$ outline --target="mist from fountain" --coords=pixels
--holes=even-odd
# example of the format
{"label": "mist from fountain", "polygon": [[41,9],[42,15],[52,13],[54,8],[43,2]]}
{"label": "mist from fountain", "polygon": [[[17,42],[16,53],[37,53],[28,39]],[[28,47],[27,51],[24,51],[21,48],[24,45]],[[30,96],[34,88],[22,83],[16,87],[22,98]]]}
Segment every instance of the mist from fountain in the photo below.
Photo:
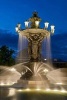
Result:
{"label": "mist from fountain", "polygon": [[6,66],[0,66],[0,86],[10,86],[17,82],[17,81],[21,76],[21,74],[20,73],[16,71],[16,69],[12,67],[13,68],[10,68]]}
{"label": "mist from fountain", "polygon": [[48,73],[47,76],[51,83],[54,83],[58,85],[66,85],[67,83],[67,68],[58,68],[60,69],[56,69]]}

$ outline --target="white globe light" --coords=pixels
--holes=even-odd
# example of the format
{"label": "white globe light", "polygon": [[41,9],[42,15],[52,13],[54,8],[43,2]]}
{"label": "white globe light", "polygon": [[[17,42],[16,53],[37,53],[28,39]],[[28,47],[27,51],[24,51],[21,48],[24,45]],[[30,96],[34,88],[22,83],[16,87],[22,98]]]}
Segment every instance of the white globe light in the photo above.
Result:
{"label": "white globe light", "polygon": [[18,32],[18,27],[15,28],[16,32]]}
{"label": "white globe light", "polygon": [[53,28],[56,26],[52,25],[50,26],[51,28],[51,33],[54,33],[55,29]]}
{"label": "white globe light", "polygon": [[45,24],[45,28],[48,28],[49,23],[47,22],[43,23]]}
{"label": "white globe light", "polygon": [[25,22],[25,27],[27,28],[29,24],[29,21],[25,21],[24,24]]}

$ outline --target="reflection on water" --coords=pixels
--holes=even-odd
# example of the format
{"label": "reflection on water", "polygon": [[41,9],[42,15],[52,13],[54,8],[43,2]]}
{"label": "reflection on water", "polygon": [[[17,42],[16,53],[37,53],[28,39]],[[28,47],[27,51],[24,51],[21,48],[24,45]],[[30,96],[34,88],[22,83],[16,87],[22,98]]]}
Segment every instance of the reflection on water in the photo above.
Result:
{"label": "reflection on water", "polygon": [[16,90],[14,89],[9,89],[9,93],[8,96],[12,96],[16,94]]}
{"label": "reflection on water", "polygon": [[2,87],[0,87],[0,100],[14,100],[15,96],[16,90],[12,88]]}
{"label": "reflection on water", "polygon": [[64,93],[60,92],[62,93],[55,91],[55,93],[51,92],[45,92],[41,90],[40,89],[35,91],[36,90],[29,90],[31,89],[27,90],[23,90],[19,89],[21,90],[17,89],[10,88],[4,87],[0,87],[0,100],[67,100],[67,93]]}

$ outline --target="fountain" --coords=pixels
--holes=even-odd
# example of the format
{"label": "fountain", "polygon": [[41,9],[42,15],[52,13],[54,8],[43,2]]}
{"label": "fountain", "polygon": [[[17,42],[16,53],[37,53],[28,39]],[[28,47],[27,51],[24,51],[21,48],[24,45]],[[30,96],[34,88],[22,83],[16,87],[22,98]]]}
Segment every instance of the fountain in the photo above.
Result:
{"label": "fountain", "polygon": [[[40,27],[39,23],[41,22],[41,18],[39,17],[38,16],[37,12],[34,12],[32,17],[30,18],[28,19],[30,20],[25,21],[25,25],[26,29],[24,29],[24,30],[20,28],[21,26],[21,24],[18,24],[16,28],[16,32],[18,32],[19,36],[19,51],[20,51],[19,55],[18,59],[19,57],[18,61],[22,62],[22,56],[23,58],[22,54],[21,49],[22,51],[22,37],[26,37],[26,38],[28,41],[28,55],[29,61],[25,64],[23,65],[22,63],[18,65],[12,66],[18,71],[19,68],[21,70],[21,74],[23,74],[21,80],[28,80],[28,87],[32,86],[30,87],[32,87],[36,86],[35,87],[39,85],[39,86],[43,87],[44,85],[45,84],[46,84],[45,86],[48,85],[49,81],[46,76],[46,75],[49,71],[53,70],[53,68],[47,64],[42,62],[41,59],[41,49],[42,41],[45,39],[49,40],[47,39],[50,37],[50,33],[51,33],[53,34],[55,29],[54,28],[53,24],[51,27],[51,31],[47,31],[47,30],[49,23],[47,22],[45,23],[45,27],[44,29],[40,28]],[[25,72],[22,71],[26,70],[25,71]]]}
{"label": "fountain", "polygon": [[[16,28],[16,32],[18,32],[19,36],[19,52],[16,60],[17,62],[17,64],[13,66],[10,67],[10,68],[6,66],[0,66],[0,88],[1,86],[0,92],[1,92],[0,96],[2,99],[3,100],[7,97],[8,98],[6,100],[10,99],[8,97],[12,97],[13,95],[13,99],[10,100],[19,100],[19,98],[25,100],[44,100],[54,100],[52,99],[59,100],[63,100],[67,95],[67,68],[65,68],[55,69],[52,65],[51,61],[50,60],[51,55],[50,50],[50,36],[54,33],[54,29],[55,31],[53,24],[51,27],[51,31],[49,31],[47,30],[49,23],[47,22],[45,23],[45,27],[41,29],[39,23],[41,22],[41,18],[39,17],[37,12],[34,12],[31,18],[28,19],[30,20],[25,21],[25,25],[26,29],[21,29],[21,24],[18,24]],[[47,54],[45,58],[46,63],[42,61],[42,56],[41,52],[43,40],[45,40],[46,44],[47,47],[45,48],[47,52],[45,53]],[[3,96],[4,93],[4,98]],[[29,44],[26,44],[27,43]],[[5,87],[7,88],[4,88]]]}
{"label": "fountain", "polygon": [[[56,26],[52,25],[51,26],[51,31],[48,31],[47,29],[49,24],[48,22],[44,23],[45,25],[44,29],[39,27],[41,26],[40,25],[41,19],[42,18],[38,17],[38,13],[36,12],[34,12],[31,18],[30,18],[24,22],[25,24],[26,29],[21,29],[21,24],[17,24],[16,28],[16,32],[18,32],[19,36],[19,48],[20,54],[17,61],[19,61],[19,64],[18,64],[12,67],[17,68],[15,69],[21,73],[21,78],[20,80],[22,84],[22,80],[26,81],[27,82],[27,86],[26,89],[27,87],[32,88],[44,88],[42,87],[47,88],[51,87],[50,86],[50,84],[57,84],[58,86],[58,83],[61,83],[59,74],[60,73],[58,69],[58,71],[53,68],[51,62],[49,61],[47,63],[43,63],[41,59],[42,58],[41,53],[41,46],[44,39],[46,40],[47,44],[47,51],[48,55],[47,56],[47,60],[51,59],[50,58],[51,54],[50,53],[50,35],[53,34],[55,29],[53,28]],[[22,43],[23,43],[26,44],[23,42],[22,41],[24,37],[25,39],[24,42],[27,39],[28,41],[27,57],[26,61],[28,62],[26,63],[22,63],[22,60],[23,56],[21,50],[22,52]],[[63,75],[64,74],[62,74],[62,78],[63,77],[65,81],[62,82],[65,84],[64,82],[67,81],[67,79],[66,81],[67,75],[65,79]],[[56,77],[56,74],[57,74],[58,75],[58,79],[56,78],[54,78],[54,76]],[[66,72],[62,71],[63,72],[61,73],[65,73]],[[60,71],[62,70],[64,69],[60,69]],[[56,72],[56,73],[55,75],[55,70]]]}

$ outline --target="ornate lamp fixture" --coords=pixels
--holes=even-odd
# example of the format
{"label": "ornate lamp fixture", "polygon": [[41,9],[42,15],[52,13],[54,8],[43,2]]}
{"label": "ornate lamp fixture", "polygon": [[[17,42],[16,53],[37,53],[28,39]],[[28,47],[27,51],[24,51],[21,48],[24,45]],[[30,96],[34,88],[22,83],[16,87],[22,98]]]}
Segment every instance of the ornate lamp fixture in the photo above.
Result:
{"label": "ornate lamp fixture", "polygon": [[46,28],[40,28],[40,25],[41,19],[42,18],[38,17],[38,13],[36,12],[34,12],[31,18],[30,18],[24,22],[25,24],[25,29],[21,29],[21,24],[17,24],[16,28],[16,32],[20,33],[21,34],[23,35],[21,36],[26,36],[29,42],[28,48],[28,52],[30,56],[30,60],[34,61],[38,61],[40,58],[40,54],[41,48],[40,50],[41,46],[41,43],[45,37],[49,36],[51,33],[53,34],[55,30],[54,27],[56,26],[52,25],[51,26],[51,30],[49,31],[47,30],[49,25],[49,23],[47,22],[44,23],[45,27]]}

